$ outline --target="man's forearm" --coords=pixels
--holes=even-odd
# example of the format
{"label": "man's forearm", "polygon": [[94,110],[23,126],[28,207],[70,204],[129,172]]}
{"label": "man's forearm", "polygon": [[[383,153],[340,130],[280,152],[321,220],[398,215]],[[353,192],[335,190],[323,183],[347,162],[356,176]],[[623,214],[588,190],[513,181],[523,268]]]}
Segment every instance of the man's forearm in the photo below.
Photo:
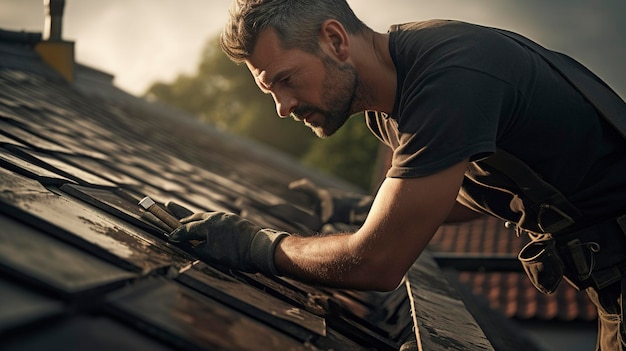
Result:
{"label": "man's forearm", "polygon": [[[354,234],[345,233],[320,237],[301,237],[293,235],[285,238],[279,243],[274,254],[275,264],[279,273],[309,283],[335,287],[366,290],[389,290],[389,284],[376,276],[381,276],[366,263],[367,259],[359,255],[360,250],[354,243]],[[385,267],[377,266],[377,270],[381,270]]]}
{"label": "man's forearm", "polygon": [[394,290],[402,280],[407,271],[426,247],[436,231],[450,213],[455,202],[468,162],[465,160],[445,170],[433,175],[419,178],[387,178],[381,186],[373,203],[365,223],[353,234],[345,234],[317,237],[307,237],[289,236],[280,241],[274,252],[275,265],[279,273],[304,281],[336,287],[371,290]]}
{"label": "man's forearm", "polygon": [[358,264],[358,259],[352,255],[348,247],[350,234],[339,234],[320,237],[300,237],[294,235],[283,239],[276,248],[274,255],[276,267],[279,273],[288,276],[312,283],[335,286],[340,285],[350,285],[345,280],[346,272]]}

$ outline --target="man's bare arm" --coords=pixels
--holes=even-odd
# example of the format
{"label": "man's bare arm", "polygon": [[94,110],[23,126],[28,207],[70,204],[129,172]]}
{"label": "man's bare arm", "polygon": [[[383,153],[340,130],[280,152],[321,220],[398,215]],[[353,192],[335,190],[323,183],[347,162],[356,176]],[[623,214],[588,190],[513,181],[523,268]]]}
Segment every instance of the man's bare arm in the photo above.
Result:
{"label": "man's bare arm", "polygon": [[453,223],[464,222],[480,218],[483,214],[475,211],[463,205],[458,202],[456,202],[445,221],[445,223]]}
{"label": "man's bare arm", "polygon": [[305,281],[338,287],[371,290],[390,290],[396,288],[406,272],[426,246],[439,226],[444,222],[454,205],[468,163],[464,161],[441,172],[427,177],[405,179],[391,178],[386,179],[380,188],[364,225],[356,233],[316,237],[306,237],[290,236],[282,240],[275,251],[275,263],[279,273]]}

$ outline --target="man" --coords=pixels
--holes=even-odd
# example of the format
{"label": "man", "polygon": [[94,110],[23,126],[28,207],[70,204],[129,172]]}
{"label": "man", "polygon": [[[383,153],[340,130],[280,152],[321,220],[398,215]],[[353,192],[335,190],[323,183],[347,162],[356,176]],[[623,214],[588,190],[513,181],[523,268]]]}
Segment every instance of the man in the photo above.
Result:
{"label": "man", "polygon": [[[350,116],[365,110],[366,121],[373,133],[393,150],[393,163],[374,200],[366,220],[356,232],[324,236],[304,237],[259,227],[235,215],[220,213],[195,214],[183,220],[185,225],[170,235],[173,241],[204,240],[197,248],[200,257],[244,270],[284,275],[308,282],[352,289],[394,290],[442,223],[475,218],[477,211],[489,213],[516,224],[518,230],[530,232],[548,258],[557,257],[553,270],[543,269],[533,252],[523,254],[529,274],[538,286],[549,293],[562,278],[559,269],[563,263],[566,277],[587,290],[599,307],[601,319],[599,350],[615,350],[624,346],[619,323],[620,273],[599,282],[598,272],[614,271],[625,262],[626,241],[616,219],[626,213],[626,144],[621,135],[604,120],[582,94],[538,54],[499,30],[453,21],[434,21],[392,26],[388,33],[377,33],[361,23],[344,0],[236,0],[221,40],[222,48],[232,60],[246,64],[260,89],[274,98],[278,115],[300,119],[320,137],[332,136]],[[510,170],[527,166],[559,190],[545,201],[534,203],[535,186],[525,187]],[[510,156],[498,164],[487,162],[495,152]],[[584,68],[572,64],[580,73],[592,77]],[[580,231],[594,231],[591,235],[579,236]],[[607,223],[597,230],[597,223]]]}

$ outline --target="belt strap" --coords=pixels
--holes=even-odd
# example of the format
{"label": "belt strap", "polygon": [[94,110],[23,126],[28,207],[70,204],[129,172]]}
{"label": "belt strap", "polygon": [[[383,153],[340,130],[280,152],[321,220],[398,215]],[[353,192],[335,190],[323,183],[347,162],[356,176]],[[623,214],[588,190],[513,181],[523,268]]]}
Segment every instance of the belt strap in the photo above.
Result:
{"label": "belt strap", "polygon": [[619,217],[604,221],[597,224],[569,234],[554,237],[559,251],[566,267],[565,274],[569,281],[580,289],[591,285],[599,290],[620,280],[626,267],[626,230],[623,226],[626,222],[626,214]]}
{"label": "belt strap", "polygon": [[536,222],[540,229],[545,233],[556,233],[574,224],[575,220],[581,215],[574,205],[570,203],[564,195],[556,188],[544,180],[525,163],[513,155],[502,149],[498,148],[496,152],[485,159],[481,161],[502,173],[512,181],[531,203],[531,205],[537,214]]}

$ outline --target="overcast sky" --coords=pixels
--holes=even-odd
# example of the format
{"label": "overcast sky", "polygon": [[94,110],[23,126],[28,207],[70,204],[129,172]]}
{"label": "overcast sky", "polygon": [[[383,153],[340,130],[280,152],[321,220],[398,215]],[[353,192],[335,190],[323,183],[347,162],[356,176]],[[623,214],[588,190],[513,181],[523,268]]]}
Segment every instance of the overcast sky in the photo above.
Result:
{"label": "overcast sky", "polygon": [[[181,73],[193,73],[199,61],[200,52],[207,40],[218,34],[225,22],[231,0],[66,0],[63,37],[76,43],[76,57],[79,62],[115,75],[115,84],[131,93],[140,94],[152,83],[158,80],[169,81]],[[552,49],[567,53],[591,68],[624,97],[626,92],[626,0],[349,0],[357,15],[376,30],[385,32],[390,24],[435,18],[455,19],[508,29],[525,35]],[[43,0],[0,0],[0,28],[7,30],[42,32],[44,20]]]}

